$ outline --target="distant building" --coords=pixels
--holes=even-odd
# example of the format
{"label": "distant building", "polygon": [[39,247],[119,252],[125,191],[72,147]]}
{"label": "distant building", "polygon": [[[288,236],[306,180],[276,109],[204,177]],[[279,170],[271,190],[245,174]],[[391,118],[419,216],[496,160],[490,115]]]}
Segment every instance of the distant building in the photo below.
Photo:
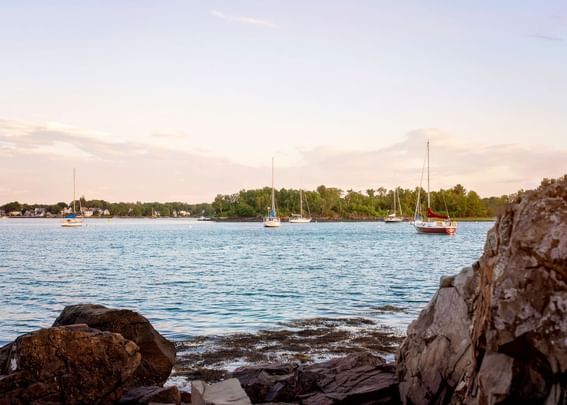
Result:
{"label": "distant building", "polygon": [[20,211],[10,211],[8,215],[12,217],[18,216],[22,216],[22,212]]}
{"label": "distant building", "polygon": [[7,215],[6,214],[4,209],[0,209],[0,217],[3,216]]}
{"label": "distant building", "polygon": [[177,212],[178,216],[184,217],[189,216],[192,214],[188,211],[182,210],[180,210]]}
{"label": "distant building", "polygon": [[45,217],[47,212],[46,208],[40,207],[39,208],[35,208],[33,212],[33,216],[38,217]]}
{"label": "distant building", "polygon": [[85,217],[89,217],[93,216],[94,212],[92,209],[87,209],[83,210],[83,216]]}

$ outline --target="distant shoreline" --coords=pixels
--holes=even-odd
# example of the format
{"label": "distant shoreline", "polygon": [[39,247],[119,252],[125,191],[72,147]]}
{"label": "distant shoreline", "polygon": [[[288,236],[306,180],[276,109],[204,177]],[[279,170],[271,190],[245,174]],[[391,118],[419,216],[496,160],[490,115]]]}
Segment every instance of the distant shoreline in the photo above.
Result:
{"label": "distant shoreline", "polygon": [[[200,220],[196,217],[160,217],[156,218],[140,216],[109,216],[105,217],[93,216],[91,217],[82,217],[83,220],[101,220],[124,219],[146,219],[150,220],[161,219],[168,219],[185,220],[193,222],[209,222],[232,223],[259,223],[264,220],[261,218],[212,218],[205,220]],[[321,223],[358,222],[384,222],[384,218],[359,218],[355,219],[347,218],[313,218],[312,223]],[[497,218],[487,217],[474,217],[472,218],[452,218],[453,221],[462,222],[494,222]],[[15,216],[11,217],[8,217],[4,220],[21,219],[62,219],[65,217],[43,217],[21,216]],[[282,218],[282,222],[288,222],[288,218]],[[409,219],[403,222],[408,223],[412,220]]]}

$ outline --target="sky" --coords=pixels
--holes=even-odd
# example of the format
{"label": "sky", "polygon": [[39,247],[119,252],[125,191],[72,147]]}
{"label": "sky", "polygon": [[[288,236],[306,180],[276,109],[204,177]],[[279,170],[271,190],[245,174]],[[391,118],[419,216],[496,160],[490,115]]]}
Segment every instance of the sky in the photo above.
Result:
{"label": "sky", "polygon": [[77,190],[88,199],[100,198],[112,201],[210,201],[217,194],[270,185],[272,155],[276,163],[276,187],[313,189],[321,184],[356,190],[398,186],[413,188],[419,185],[426,140],[431,140],[431,185],[436,189],[462,184],[483,196],[500,195],[537,186],[543,177],[556,177],[567,173],[567,4],[563,1],[325,1],[103,1],[0,1],[0,204],[14,200],[39,203],[69,201],[72,196],[72,169],[77,168]]}

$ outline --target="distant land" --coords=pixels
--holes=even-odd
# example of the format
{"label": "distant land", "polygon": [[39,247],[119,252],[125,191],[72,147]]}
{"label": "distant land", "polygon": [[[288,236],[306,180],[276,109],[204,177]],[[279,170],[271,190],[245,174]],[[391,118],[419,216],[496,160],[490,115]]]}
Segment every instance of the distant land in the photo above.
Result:
{"label": "distant land", "polygon": [[[220,219],[250,219],[263,217],[270,205],[271,188],[265,187],[260,189],[245,190],[232,194],[218,194],[211,203],[190,204],[181,202],[110,202],[103,200],[88,200],[83,197],[75,202],[78,211],[80,206],[86,216],[153,217],[197,217],[202,216]],[[339,220],[369,220],[382,218],[392,211],[394,191],[382,187],[362,191],[346,190],[322,185],[311,191],[303,191],[304,201],[304,212],[316,219]],[[468,218],[483,219],[495,217],[504,206],[522,192],[496,197],[481,198],[475,191],[466,190],[462,185],[458,184],[451,188],[431,192],[431,204],[433,209],[439,212],[447,213],[454,218]],[[34,217],[59,217],[69,212],[73,202],[60,202],[56,204],[28,204],[15,201],[0,206],[0,215]],[[284,218],[300,211],[298,189],[280,189],[275,192],[276,196],[278,215]],[[398,188],[403,217],[413,217],[416,205],[418,187],[413,190]],[[422,206],[425,205],[426,190],[421,189]]]}

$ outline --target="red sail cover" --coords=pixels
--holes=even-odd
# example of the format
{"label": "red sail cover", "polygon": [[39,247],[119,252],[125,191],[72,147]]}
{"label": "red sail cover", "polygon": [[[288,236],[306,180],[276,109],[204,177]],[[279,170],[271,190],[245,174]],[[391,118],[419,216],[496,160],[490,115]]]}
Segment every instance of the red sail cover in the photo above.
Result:
{"label": "red sail cover", "polygon": [[430,208],[428,208],[427,213],[427,217],[430,218],[448,219],[448,216],[443,215],[435,212]]}

